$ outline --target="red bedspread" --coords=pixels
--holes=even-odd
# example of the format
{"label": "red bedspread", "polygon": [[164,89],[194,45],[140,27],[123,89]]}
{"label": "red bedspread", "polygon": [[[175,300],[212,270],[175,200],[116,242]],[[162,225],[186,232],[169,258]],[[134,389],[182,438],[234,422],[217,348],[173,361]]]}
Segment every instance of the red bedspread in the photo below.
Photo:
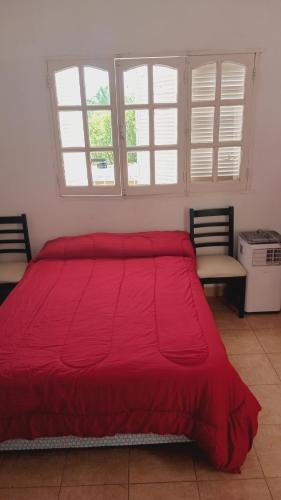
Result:
{"label": "red bedspread", "polygon": [[257,414],[260,408],[256,400],[229,362],[195,271],[195,261],[188,235],[182,232],[161,232],[126,235],[97,234],[73,238],[62,238],[47,243],[39,255],[29,266],[25,276],[0,309],[0,440],[70,435],[95,437],[120,433],[137,433],[184,434],[198,443],[219,470],[237,472],[244,460],[257,430]]}

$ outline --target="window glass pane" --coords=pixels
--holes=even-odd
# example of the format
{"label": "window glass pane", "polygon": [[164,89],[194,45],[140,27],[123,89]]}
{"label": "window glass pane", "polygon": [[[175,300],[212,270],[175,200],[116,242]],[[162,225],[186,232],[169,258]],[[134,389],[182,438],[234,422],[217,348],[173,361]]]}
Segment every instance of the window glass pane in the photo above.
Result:
{"label": "window glass pane", "polygon": [[177,85],[178,73],[177,69],[172,68],[167,66],[157,65],[153,65],[153,87],[154,103],[173,103],[177,102]]}
{"label": "window glass pane", "polygon": [[59,111],[59,117],[60,131],[62,147],[82,147],[85,145],[84,140],[83,124],[82,113],[81,111]]}
{"label": "window glass pane", "polygon": [[125,104],[148,104],[148,73],[147,66],[145,65],[143,66],[139,66],[135,68],[128,70],[124,72],[124,98]]}
{"label": "window glass pane", "polygon": [[86,103],[89,105],[109,105],[110,103],[109,77],[108,71],[92,67],[86,66],[84,69],[85,91],[86,95]]}
{"label": "window glass pane", "polygon": [[111,115],[111,111],[103,110],[96,111],[88,111],[88,121],[89,137],[90,147],[108,147],[112,146],[112,136]]}
{"label": "window glass pane", "polygon": [[80,89],[79,76],[79,72],[77,67],[73,67],[55,73],[55,83],[56,87],[57,101],[58,105],[80,105],[81,103]]}
{"label": "window glass pane", "polygon": [[202,181],[211,180],[213,172],[213,148],[200,148],[196,149],[191,149],[191,181]]}
{"label": "window glass pane", "polygon": [[125,111],[126,137],[127,146],[141,146],[149,144],[149,117],[148,110],[130,110]]}
{"label": "window glass pane", "polygon": [[228,141],[237,140],[237,141],[241,140],[242,135],[243,113],[243,106],[220,106],[220,116],[219,139],[221,141]]}
{"label": "window glass pane", "polygon": [[222,65],[221,93],[221,99],[243,99],[244,97],[245,86],[246,68],[245,66],[240,64],[229,62],[223,62]]}
{"label": "window glass pane", "polygon": [[63,161],[65,181],[66,186],[88,186],[87,170],[86,163],[85,153],[81,152],[67,152],[63,154]]}
{"label": "window glass pane", "polygon": [[218,177],[221,178],[233,180],[238,180],[240,173],[241,151],[241,147],[232,146],[234,147],[225,147],[219,148],[218,157]]}
{"label": "window glass pane", "polygon": [[113,152],[109,151],[105,151],[97,152],[90,152],[91,165],[92,177],[93,181],[93,185],[98,186],[102,186],[113,185],[115,184],[114,165],[114,156]]}
{"label": "window glass pane", "polygon": [[157,145],[162,145],[177,144],[177,109],[173,108],[168,109],[155,109],[154,114],[155,143]]}
{"label": "window glass pane", "polygon": [[139,151],[135,152],[127,152],[128,178],[128,185],[131,186],[150,185],[150,153],[147,151]]}
{"label": "window glass pane", "polygon": [[199,107],[197,108],[192,108],[191,136],[191,143],[198,143],[213,142],[214,113],[214,107]]}
{"label": "window glass pane", "polygon": [[162,150],[160,151],[155,151],[155,183],[159,185],[168,184],[177,184],[177,174],[178,170],[177,165],[177,150]]}
{"label": "window glass pane", "polygon": [[215,100],[216,80],[216,63],[212,63],[202,66],[201,66],[192,70],[192,100],[195,101]]}

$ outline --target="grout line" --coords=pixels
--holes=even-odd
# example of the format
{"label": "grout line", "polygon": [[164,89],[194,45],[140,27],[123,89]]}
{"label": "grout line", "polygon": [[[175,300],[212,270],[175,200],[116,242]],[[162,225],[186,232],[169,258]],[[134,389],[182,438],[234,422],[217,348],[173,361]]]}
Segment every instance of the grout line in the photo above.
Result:
{"label": "grout line", "polygon": [[20,486],[21,485],[11,486],[12,485],[2,486],[1,484],[0,488],[0,492],[3,490],[9,490],[10,492],[18,490],[27,490],[29,489],[36,490],[44,488],[45,489],[51,490],[59,489],[59,486],[49,485],[38,485]]}
{"label": "grout line", "polygon": [[[239,483],[240,481],[244,482],[245,481],[254,481],[259,480],[264,481],[267,487],[268,492],[270,496],[270,499],[274,500],[274,498],[273,497],[267,481],[268,478],[264,477],[262,478],[252,478],[237,480],[226,480],[229,481]],[[199,496],[199,500],[201,500],[199,485],[199,481],[198,483],[198,488]],[[219,483],[221,481],[217,480],[215,480]],[[201,483],[202,481],[202,480],[200,481]],[[240,499],[240,496],[239,497]],[[244,499],[244,496],[243,497]]]}
{"label": "grout line", "polygon": [[265,353],[260,353],[262,352],[256,353],[258,352],[253,353],[254,352],[250,353],[242,353],[232,354],[230,355],[235,357],[236,356],[263,356],[267,354]]}
{"label": "grout line", "polygon": [[268,353],[265,353],[266,357],[268,360],[270,364],[277,376],[279,381],[280,381],[279,384],[281,383],[281,378],[279,374],[275,368],[274,365],[271,360],[269,356],[268,357]]}
{"label": "grout line", "polygon": [[194,483],[198,481],[195,479],[185,479],[183,480],[170,480],[162,481],[156,480],[158,481],[154,481],[138,482],[131,482],[130,485],[137,485],[152,484],[150,485],[159,484],[173,484],[190,483]]}
{"label": "grout line", "polygon": [[192,457],[193,461],[193,464],[195,476],[196,483],[198,481],[197,468],[196,464],[196,460]]}
{"label": "grout line", "polygon": [[277,386],[280,387],[280,383],[273,383],[265,384],[267,383],[262,383],[258,384],[256,383],[254,384],[247,384],[249,388],[252,387],[258,387],[262,386],[269,387],[273,386],[273,387]]}
{"label": "grout line", "polygon": [[[215,472],[220,472],[223,474],[229,474],[229,478],[224,476],[220,479],[218,477],[214,478],[200,479],[194,480],[196,479],[189,479],[174,481],[176,480],[163,481],[151,482],[153,481],[145,482],[139,482],[129,483],[132,485],[142,485],[147,484],[145,485],[152,484],[150,485],[159,484],[168,484],[191,483],[198,483],[213,482],[217,482],[234,481],[239,483],[241,481],[252,481],[261,479],[265,479],[264,473],[262,468],[261,467],[261,471],[263,475],[262,477],[258,476],[248,477],[244,477],[240,479],[233,479],[233,475],[234,474],[221,471],[217,471],[214,469]],[[280,476],[274,476],[274,478],[280,478]]]}
{"label": "grout line", "polygon": [[[187,484],[192,483],[192,484],[196,483],[197,484],[209,482],[214,483],[214,482],[223,484],[227,481],[228,482],[232,482],[238,484],[241,482],[251,482],[260,480],[275,479],[280,479],[280,476],[275,476],[268,478],[267,479],[264,475],[261,477],[251,477],[238,479],[226,478],[220,479],[216,478],[212,479],[200,479],[197,481],[193,480],[175,481],[157,482],[135,483],[131,483],[134,485],[153,485],[158,484],[156,485],[175,484],[183,484],[181,483]],[[262,469],[262,474],[264,474],[263,471]],[[231,472],[229,475],[232,476]],[[98,485],[94,485],[92,486],[96,486]]]}
{"label": "grout line", "polygon": [[253,330],[253,332],[256,338],[264,353],[264,354],[268,355],[269,354],[277,354],[281,353],[281,349],[278,351],[274,350],[276,351],[267,352],[263,345],[262,346],[262,342],[260,341],[256,332],[257,328],[256,330]]}
{"label": "grout line", "polygon": [[131,451],[131,447],[129,447],[128,450],[128,494],[127,496],[128,500],[130,499],[130,465]]}
{"label": "grout line", "polygon": [[193,465],[195,476],[196,487],[197,489],[198,495],[198,499],[201,500],[201,496],[200,492],[199,483],[197,472],[197,469],[196,460],[194,456],[194,451],[193,449],[192,457]]}
{"label": "grout line", "polygon": [[[82,487],[91,487],[110,486],[127,486],[128,483],[126,482],[119,482],[110,483],[106,482],[92,483],[93,482],[87,483],[82,483],[84,482],[77,484],[67,484],[63,485],[63,488],[76,488],[81,486]],[[40,487],[44,487],[42,486],[37,486]],[[0,488],[1,490],[1,486]]]}
{"label": "grout line", "polygon": [[[172,484],[191,483],[195,483],[199,482],[194,479],[183,479],[185,480],[175,481],[172,480],[168,481],[147,481],[144,483],[130,483],[137,486],[141,486],[143,484]],[[237,479],[236,480],[237,482]]]}
{"label": "grout line", "polygon": [[264,479],[265,479],[265,476],[264,471],[261,464],[257,451],[254,446],[254,440],[253,443],[252,447],[255,455],[259,464],[260,468],[261,471]]}
{"label": "grout line", "polygon": [[58,500],[61,496],[62,487],[64,472],[66,465],[68,451],[66,449],[65,453],[63,465],[62,470],[61,479],[60,483],[59,488]]}
{"label": "grout line", "polygon": [[272,495],[271,492],[271,491],[267,482],[267,479],[264,473],[264,471],[261,463],[259,458],[257,450],[255,449],[254,442],[253,443],[253,448],[259,464],[263,475],[263,479],[265,480],[270,496],[272,499],[273,500],[274,500]]}
{"label": "grout line", "polygon": [[[135,482],[130,485],[154,485],[177,484],[202,483],[211,482],[224,483],[225,481],[229,481],[237,483],[242,482],[259,480],[276,479],[280,479],[280,476],[276,476],[268,477],[265,476],[262,467],[261,471],[263,475],[262,477],[244,477],[240,479],[232,479],[233,474],[229,473],[229,477],[224,477],[221,479],[216,478],[200,479],[196,480],[194,479],[173,481],[175,480],[151,482],[153,481],[145,482]],[[65,488],[70,489],[74,489],[82,487],[89,487],[98,488],[102,486],[127,486],[127,483],[100,483],[96,484],[88,483],[89,484],[66,485]],[[34,490],[43,488],[53,490],[59,488],[58,486],[47,486],[38,485],[34,486],[17,486],[13,487],[7,486],[1,486],[0,490],[8,490],[12,491],[19,490],[34,489]]]}
{"label": "grout line", "polygon": [[266,478],[264,478],[269,492],[271,499],[274,500],[274,498],[271,492],[268,482],[268,478],[264,477]]}
{"label": "grout line", "polygon": [[199,481],[196,481],[197,490],[198,492],[198,496],[199,500],[201,500],[201,497],[199,485]]}
{"label": "grout line", "polygon": [[254,329],[252,330],[255,337],[258,343],[262,349],[265,354],[265,350],[257,335],[255,330]]}

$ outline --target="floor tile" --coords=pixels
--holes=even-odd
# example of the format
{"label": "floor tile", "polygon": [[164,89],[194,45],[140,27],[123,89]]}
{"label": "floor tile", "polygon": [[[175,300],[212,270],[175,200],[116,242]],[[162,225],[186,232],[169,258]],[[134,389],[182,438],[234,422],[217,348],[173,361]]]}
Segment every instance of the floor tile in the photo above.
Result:
{"label": "floor tile", "polygon": [[271,353],[273,354],[268,354],[268,357],[274,368],[279,376],[279,377],[281,381],[281,353]]}
{"label": "floor tile", "polygon": [[128,448],[95,448],[97,449],[78,450],[68,451],[63,476],[62,485],[84,485],[107,484],[116,484],[127,483],[128,479]]}
{"label": "floor tile", "polygon": [[32,488],[26,487],[24,488],[10,488],[0,489],[0,500],[58,500],[59,496],[59,487],[42,487]]}
{"label": "floor tile", "polygon": [[281,353],[281,328],[277,329],[256,329],[255,333],[258,339],[265,351],[265,352],[269,353],[273,353],[277,352]]}
{"label": "floor tile", "polygon": [[254,446],[264,473],[266,477],[281,477],[281,425],[263,425],[263,424],[259,426],[258,433],[256,437],[254,442]]}
{"label": "floor tile", "polygon": [[193,448],[189,445],[183,444],[185,445],[178,445],[156,446],[133,448],[130,455],[130,482],[134,483],[157,482],[184,481],[195,480],[195,475],[192,457],[191,454]]}
{"label": "floor tile", "polygon": [[225,346],[226,350],[228,354],[244,354],[263,353],[263,350],[255,335],[253,331],[249,330],[230,330],[220,329],[219,332]]}
{"label": "floor tile", "polygon": [[257,385],[255,386],[250,386],[250,389],[253,393],[259,402],[263,410],[259,413],[259,424],[281,424],[281,385]]}
{"label": "floor tile", "polygon": [[199,482],[200,500],[271,500],[271,495],[264,479],[247,479],[249,480],[234,481],[230,480],[224,481],[205,481]]}
{"label": "floor tile", "polygon": [[197,480],[241,480],[251,478],[263,478],[263,473],[258,460],[256,453],[254,449],[251,449],[241,469],[241,474],[233,474],[221,472],[216,470],[204,457],[202,453],[198,452],[195,457],[195,467]]}
{"label": "floor tile", "polygon": [[234,330],[232,329],[243,330],[250,330],[251,328],[248,322],[246,317],[244,318],[239,318],[237,314],[237,313],[234,312],[229,310],[227,311],[214,311],[214,317],[218,328],[221,329],[229,329]]}
{"label": "floor tile", "polygon": [[197,484],[193,482],[182,482],[176,483],[166,483],[158,484],[160,483],[148,484],[134,484],[130,486],[130,500],[199,500],[199,495],[198,491]]}
{"label": "floor tile", "polygon": [[281,313],[268,313],[266,314],[249,314],[246,316],[249,324],[253,330],[260,329],[276,329],[281,328]]}
{"label": "floor tile", "polygon": [[267,478],[267,483],[272,496],[273,500],[280,500],[281,498],[281,478],[269,478],[268,480]]}
{"label": "floor tile", "polygon": [[48,452],[36,452],[6,452],[0,468],[0,488],[12,486],[17,487],[48,486],[56,486],[60,485],[65,458],[65,452],[60,451]]}
{"label": "floor tile", "polygon": [[280,380],[274,370],[265,354],[241,354],[237,355],[233,355],[229,356],[231,362],[242,378],[246,384],[252,385],[261,384],[279,384]]}
{"label": "floor tile", "polygon": [[60,495],[59,500],[128,500],[128,485],[101,485],[99,486],[82,486],[62,487]]}

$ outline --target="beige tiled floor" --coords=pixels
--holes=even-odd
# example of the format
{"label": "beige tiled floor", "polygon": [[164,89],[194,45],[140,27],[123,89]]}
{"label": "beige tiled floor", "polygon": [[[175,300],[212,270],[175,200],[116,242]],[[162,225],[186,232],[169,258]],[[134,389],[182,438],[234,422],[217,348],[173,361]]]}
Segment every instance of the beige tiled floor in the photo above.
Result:
{"label": "beige tiled floor", "polygon": [[127,448],[80,450],[73,451],[6,453],[0,454],[0,500],[177,500],[281,500],[281,314],[264,315],[250,315],[241,320],[221,302],[212,298],[210,302],[217,322],[220,334],[232,363],[263,406],[259,421],[259,431],[253,447],[242,469],[241,476],[217,472],[205,459],[194,445],[175,445]]}

